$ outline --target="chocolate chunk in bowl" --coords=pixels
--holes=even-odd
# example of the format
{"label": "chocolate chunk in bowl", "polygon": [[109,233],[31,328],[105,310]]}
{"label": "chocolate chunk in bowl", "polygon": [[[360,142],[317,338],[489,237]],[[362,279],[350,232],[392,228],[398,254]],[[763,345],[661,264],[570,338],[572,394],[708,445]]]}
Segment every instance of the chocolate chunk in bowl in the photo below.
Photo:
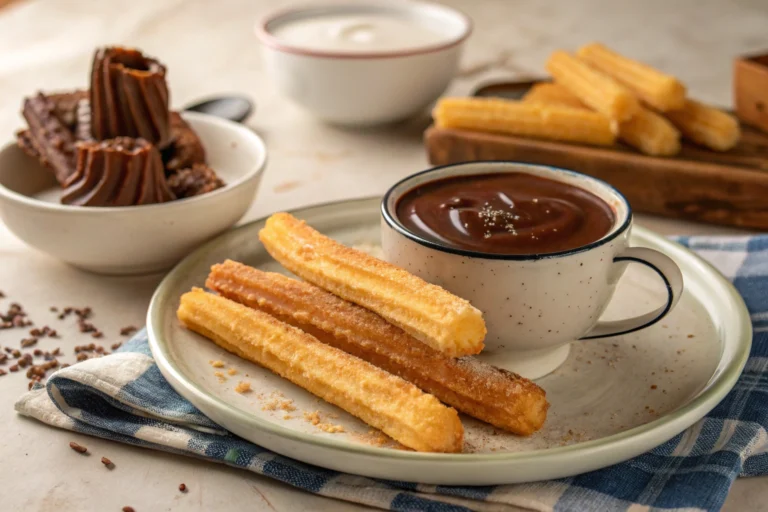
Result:
{"label": "chocolate chunk in bowl", "polygon": [[64,185],[65,189],[61,199],[62,203],[83,206],[127,206],[160,203],[175,199],[165,180],[163,165],[158,149],[144,139],[133,139],[124,137],[98,142],[81,142],[77,144],[77,168]]}

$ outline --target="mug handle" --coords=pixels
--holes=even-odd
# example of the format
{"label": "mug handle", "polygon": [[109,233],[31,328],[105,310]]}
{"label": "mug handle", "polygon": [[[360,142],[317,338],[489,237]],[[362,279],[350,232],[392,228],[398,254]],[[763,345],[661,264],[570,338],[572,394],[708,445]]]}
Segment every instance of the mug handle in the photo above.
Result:
{"label": "mug handle", "polygon": [[656,272],[665,284],[667,292],[667,298],[666,303],[655,310],[645,314],[630,318],[616,321],[602,321],[597,323],[588,334],[580,339],[585,340],[616,336],[631,333],[648,327],[658,322],[676,305],[682,294],[684,286],[682,274],[676,263],[666,255],[653,249],[638,247],[632,247],[626,249],[613,259],[613,263],[629,262],[643,264]]}

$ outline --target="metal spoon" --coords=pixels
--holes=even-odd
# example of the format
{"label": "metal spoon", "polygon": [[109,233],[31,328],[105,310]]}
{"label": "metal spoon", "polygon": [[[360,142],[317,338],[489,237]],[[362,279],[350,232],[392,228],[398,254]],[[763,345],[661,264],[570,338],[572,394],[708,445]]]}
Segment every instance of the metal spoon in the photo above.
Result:
{"label": "metal spoon", "polygon": [[234,95],[215,97],[200,101],[188,106],[183,110],[199,112],[219,117],[240,123],[247,119],[254,109],[254,105],[252,101],[244,96]]}

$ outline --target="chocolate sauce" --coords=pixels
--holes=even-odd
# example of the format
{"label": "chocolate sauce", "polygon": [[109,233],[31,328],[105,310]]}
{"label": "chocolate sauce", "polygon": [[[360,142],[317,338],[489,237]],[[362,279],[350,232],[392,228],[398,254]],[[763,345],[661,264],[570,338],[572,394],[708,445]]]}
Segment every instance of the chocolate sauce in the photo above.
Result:
{"label": "chocolate sauce", "polygon": [[448,247],[485,253],[517,255],[554,253],[584,246],[601,238],[611,230],[615,219],[613,211],[606,202],[586,190],[564,183],[524,173],[495,173],[491,174],[447,178],[427,183],[406,192],[396,205],[396,216],[408,230],[426,239]]}

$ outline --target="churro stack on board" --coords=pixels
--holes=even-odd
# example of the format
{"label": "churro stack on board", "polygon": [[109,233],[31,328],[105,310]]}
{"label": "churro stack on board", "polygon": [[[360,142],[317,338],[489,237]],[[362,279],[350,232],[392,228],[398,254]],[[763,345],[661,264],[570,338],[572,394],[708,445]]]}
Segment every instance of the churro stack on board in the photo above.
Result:
{"label": "churro stack on board", "polygon": [[738,120],[727,113],[689,98],[685,86],[676,78],[642,63],[616,53],[600,43],[592,43],[582,47],[574,54],[559,50],[553,53],[545,66],[554,82],[537,84],[519,101],[482,98],[444,98],[439,101],[433,113],[436,127],[453,128],[610,147],[617,139],[645,154],[653,156],[673,156],[679,153],[681,137],[714,151],[727,151],[736,145],[741,135]]}

